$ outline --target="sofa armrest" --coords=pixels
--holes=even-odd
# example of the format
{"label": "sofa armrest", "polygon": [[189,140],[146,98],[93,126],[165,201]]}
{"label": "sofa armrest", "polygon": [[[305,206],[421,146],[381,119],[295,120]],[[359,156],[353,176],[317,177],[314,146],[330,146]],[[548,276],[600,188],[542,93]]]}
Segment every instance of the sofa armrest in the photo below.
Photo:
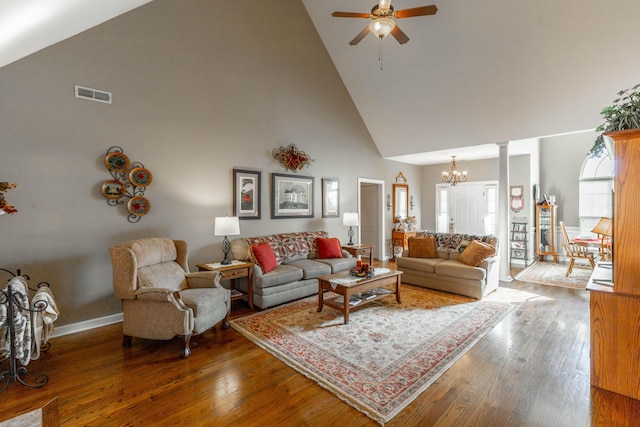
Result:
{"label": "sofa armrest", "polygon": [[210,288],[214,287],[219,288],[223,288],[220,282],[220,273],[216,271],[199,271],[201,272],[186,273],[187,286],[190,288]]}
{"label": "sofa armrest", "polygon": [[496,255],[492,256],[483,260],[483,262],[485,262],[489,264],[492,264],[499,261],[500,257],[499,255]]}
{"label": "sofa armrest", "polygon": [[136,299],[155,302],[167,302],[172,304],[177,309],[183,311],[189,310],[188,308],[181,299],[179,292],[173,289],[161,288],[139,288],[136,292]]}
{"label": "sofa armrest", "polygon": [[140,288],[136,290],[135,295],[136,299],[144,300],[148,301],[165,302],[171,302],[175,291],[174,289],[162,288],[149,288]]}

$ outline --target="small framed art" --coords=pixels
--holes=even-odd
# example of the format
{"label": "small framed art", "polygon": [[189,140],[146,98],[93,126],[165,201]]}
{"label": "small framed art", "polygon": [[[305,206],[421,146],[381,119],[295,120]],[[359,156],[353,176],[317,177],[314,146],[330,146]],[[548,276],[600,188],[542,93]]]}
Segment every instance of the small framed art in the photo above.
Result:
{"label": "small framed art", "polygon": [[313,205],[314,197],[314,177],[272,173],[271,198],[271,219],[288,218],[314,218],[314,209]]}
{"label": "small framed art", "polygon": [[335,178],[322,178],[322,217],[327,218],[340,217],[339,204],[339,179]]}
{"label": "small framed art", "polygon": [[261,219],[261,214],[260,208],[261,206],[261,172],[249,170],[233,169],[233,214],[241,220],[252,219]]}

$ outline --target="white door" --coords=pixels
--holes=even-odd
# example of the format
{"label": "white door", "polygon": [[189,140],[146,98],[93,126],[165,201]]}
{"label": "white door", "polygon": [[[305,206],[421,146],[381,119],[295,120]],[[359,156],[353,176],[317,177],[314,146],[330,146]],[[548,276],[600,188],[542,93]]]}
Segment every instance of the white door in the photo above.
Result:
{"label": "white door", "polygon": [[495,221],[493,217],[497,211],[497,201],[495,197],[496,183],[465,183],[454,186],[438,184],[436,193],[437,225],[437,232],[450,232],[481,235],[494,233]]}
{"label": "white door", "polygon": [[380,180],[364,178],[358,178],[358,210],[360,214],[360,227],[358,227],[359,237],[359,242],[374,245],[373,257],[380,260],[386,260],[387,256],[385,252],[386,244],[385,224],[384,185],[384,180]]}

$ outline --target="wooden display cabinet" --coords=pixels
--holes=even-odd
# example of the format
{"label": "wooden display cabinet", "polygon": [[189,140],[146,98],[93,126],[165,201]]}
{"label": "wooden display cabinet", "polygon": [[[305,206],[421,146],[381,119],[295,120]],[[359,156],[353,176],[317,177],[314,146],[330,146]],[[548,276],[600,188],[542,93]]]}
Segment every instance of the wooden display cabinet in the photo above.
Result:
{"label": "wooden display cabinet", "polygon": [[558,254],[556,248],[556,238],[555,234],[556,226],[556,213],[557,205],[550,205],[546,203],[536,206],[536,255],[540,261],[543,261],[545,256],[552,256],[554,264],[558,262]]}
{"label": "wooden display cabinet", "polygon": [[[609,133],[615,141],[615,152],[616,168],[614,180],[615,194],[614,198],[613,243],[612,266],[602,262],[598,264],[587,287],[590,293],[591,346],[591,385],[640,400],[640,279],[640,251],[637,246],[640,239],[640,223],[637,219],[637,208],[636,201],[640,193],[640,129]],[[602,273],[602,268],[608,268],[612,276],[612,283],[597,279]]]}

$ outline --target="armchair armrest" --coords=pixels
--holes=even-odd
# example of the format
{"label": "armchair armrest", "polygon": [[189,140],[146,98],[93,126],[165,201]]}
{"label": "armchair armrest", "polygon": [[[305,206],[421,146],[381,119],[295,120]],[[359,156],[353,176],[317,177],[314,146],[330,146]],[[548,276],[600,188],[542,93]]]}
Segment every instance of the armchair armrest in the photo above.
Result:
{"label": "armchair armrest", "polygon": [[178,291],[166,288],[139,288],[135,293],[136,298],[144,301],[163,302],[169,302],[181,310],[186,310],[188,309],[182,300]]}
{"label": "armchair armrest", "polygon": [[224,289],[220,283],[220,273],[215,271],[199,271],[201,272],[186,273],[187,286],[190,288],[210,288],[214,287]]}

